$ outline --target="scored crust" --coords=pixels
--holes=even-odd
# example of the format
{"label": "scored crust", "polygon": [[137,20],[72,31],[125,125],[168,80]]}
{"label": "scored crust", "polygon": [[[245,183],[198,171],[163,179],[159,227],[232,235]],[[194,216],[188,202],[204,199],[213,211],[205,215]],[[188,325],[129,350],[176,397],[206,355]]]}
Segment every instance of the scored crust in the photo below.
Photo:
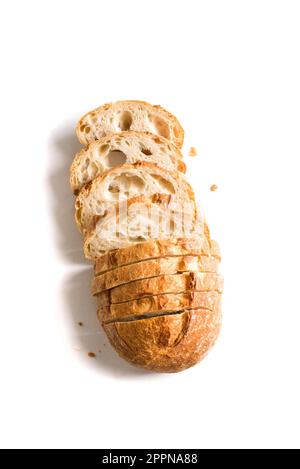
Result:
{"label": "scored crust", "polygon": [[217,305],[215,310],[198,309],[172,314],[131,321],[103,324],[104,329],[112,345],[122,358],[134,365],[158,372],[176,372],[181,371],[194,365],[206,356],[208,351],[214,344],[219,334],[221,323],[221,309]]}
{"label": "scored crust", "polygon": [[222,293],[223,289],[223,277],[219,274],[214,273],[192,272],[185,272],[185,273],[170,275],[165,275],[139,280],[113,288],[113,289],[104,291],[100,293],[96,292],[99,307],[109,306],[111,304],[119,303],[155,295],[173,293],[183,293],[187,291],[194,291],[198,292],[205,291],[209,291],[213,290]]}
{"label": "scored crust", "polygon": [[159,105],[152,105],[143,101],[127,100],[103,105],[85,114],[79,121],[76,128],[77,137],[82,144],[86,145],[104,136],[126,130],[141,131],[148,131],[154,134],[165,137],[173,143],[179,148],[183,147],[184,131],[177,118]]}
{"label": "scored crust", "polygon": [[136,316],[141,316],[150,314],[154,315],[158,315],[164,312],[168,313],[183,310],[199,308],[204,308],[208,310],[214,310],[220,301],[220,293],[213,291],[202,292],[188,291],[187,292],[176,294],[161,294],[154,296],[150,296],[126,302],[115,304],[108,306],[98,308],[98,317],[103,323],[108,322],[117,321],[123,318],[132,319]]}
{"label": "scored crust", "polygon": [[216,273],[219,263],[218,259],[211,256],[179,256],[175,257],[168,257],[138,262],[132,265],[122,266],[94,277],[92,283],[92,293],[94,294],[117,286],[123,284],[137,280],[169,274],[174,274],[182,272],[207,272]]}
{"label": "scored crust", "polygon": [[133,164],[142,161],[155,164],[163,170],[186,172],[186,165],[182,160],[183,156],[180,150],[168,140],[162,137],[146,132],[123,131],[118,134],[105,136],[98,140],[90,143],[87,148],[83,149],[76,154],[70,168],[70,183],[73,193],[77,195],[82,187],[109,169],[111,169],[119,164]]}
{"label": "scored crust", "polygon": [[182,238],[150,241],[129,246],[121,249],[110,251],[95,259],[94,272],[96,275],[120,266],[131,264],[144,260],[165,257],[185,255],[212,255],[220,260],[220,253],[218,245],[216,242],[199,234],[198,238],[190,239]]}

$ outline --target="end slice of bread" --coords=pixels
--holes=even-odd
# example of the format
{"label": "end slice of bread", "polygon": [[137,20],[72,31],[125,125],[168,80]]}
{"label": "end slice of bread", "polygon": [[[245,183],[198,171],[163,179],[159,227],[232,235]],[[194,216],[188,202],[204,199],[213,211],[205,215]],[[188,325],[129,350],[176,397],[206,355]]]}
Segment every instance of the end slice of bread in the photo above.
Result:
{"label": "end slice of bread", "polygon": [[184,138],[184,131],[176,117],[160,106],[141,101],[118,101],[118,102],[106,104],[95,109],[84,115],[79,121],[76,128],[77,135],[79,140],[82,144],[86,145],[107,135],[124,131],[147,131],[166,138],[180,148],[182,147]]}
{"label": "end slice of bread", "polygon": [[80,151],[75,157],[70,169],[70,184],[74,193],[78,194],[81,188],[96,177],[113,168],[122,164],[133,164],[139,162],[146,162],[155,164],[164,170],[170,171],[174,171],[178,170],[184,173],[186,169],[185,163],[182,160],[182,155],[179,149],[166,139],[150,133],[142,132],[125,131],[119,134],[106,136],[94,142],[90,143],[88,147]]}
{"label": "end slice of bread", "polygon": [[116,322],[102,325],[112,345],[123,358],[134,365],[158,372],[179,372],[194,365],[205,357],[210,348],[214,345],[220,331],[222,317],[221,309],[218,305],[214,311],[198,308],[200,309],[179,312],[175,314],[164,315],[132,321]]}

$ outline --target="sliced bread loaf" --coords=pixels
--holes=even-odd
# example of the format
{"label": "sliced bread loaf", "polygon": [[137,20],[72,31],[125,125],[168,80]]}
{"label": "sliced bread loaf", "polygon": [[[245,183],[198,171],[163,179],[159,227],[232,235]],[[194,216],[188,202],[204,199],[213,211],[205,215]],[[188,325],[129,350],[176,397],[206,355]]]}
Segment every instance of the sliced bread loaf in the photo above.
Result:
{"label": "sliced bread loaf", "polygon": [[221,295],[215,291],[201,292],[189,291],[184,293],[172,294],[162,294],[154,296],[150,296],[126,302],[119,303],[104,307],[99,307],[98,314],[102,322],[110,322],[122,319],[138,317],[150,314],[155,315],[159,315],[165,312],[175,312],[181,310],[185,310],[199,308],[204,308],[210,310],[214,310],[216,306],[220,301]]}
{"label": "sliced bread loaf", "polygon": [[89,184],[83,187],[76,199],[75,206],[75,217],[80,230],[85,234],[93,225],[95,217],[102,217],[108,209],[113,209],[116,204],[128,199],[142,195],[146,196],[150,196],[156,193],[160,193],[168,195],[174,198],[180,203],[190,202],[194,197],[193,190],[181,173],[177,172],[168,172],[150,163],[140,162],[132,165],[125,164],[112,169],[97,177]]}
{"label": "sliced bread loaf", "polygon": [[[104,216],[94,219],[94,227],[86,235],[84,242],[84,252],[86,257],[90,259],[96,259],[109,251],[127,247],[155,240],[174,240],[180,238],[194,238],[202,235],[203,228],[199,213],[193,200],[183,203],[175,198],[164,194],[156,194],[150,197],[140,196],[121,203],[116,205],[113,210],[108,211]],[[111,264],[113,259],[114,254],[108,254],[108,263]],[[143,258],[143,247],[136,252]],[[130,259],[131,251],[129,251],[128,255],[124,254],[124,259]],[[97,266],[102,264],[97,262]],[[160,252],[159,248],[155,251]],[[159,255],[163,253],[162,249]],[[117,254],[116,259],[119,258]]]}
{"label": "sliced bread loaf", "polygon": [[143,261],[137,263],[116,268],[103,274],[94,277],[92,283],[92,294],[96,294],[102,291],[113,288],[117,286],[138,280],[165,275],[176,274],[182,272],[201,272],[216,273],[219,261],[215,258],[210,256],[179,256],[177,257],[168,257]]}
{"label": "sliced bread loaf", "polygon": [[112,345],[121,357],[133,364],[157,372],[178,372],[194,365],[206,356],[207,352],[214,344],[219,334],[222,316],[220,306],[217,306],[215,310],[200,309],[153,317],[139,320],[115,322],[102,325]]}
{"label": "sliced bread loaf", "polygon": [[129,130],[136,131],[147,131],[158,135],[168,139],[178,147],[181,148],[183,144],[184,132],[176,117],[171,114],[160,106],[154,106],[146,102],[140,101],[118,101],[118,102],[106,104],[85,114],[78,122],[76,130],[79,141],[83,144],[86,145],[107,135]]}
{"label": "sliced bread loaf", "polygon": [[186,168],[185,164],[182,160],[182,155],[179,149],[165,138],[154,135],[150,133],[125,131],[119,134],[106,136],[90,144],[87,148],[80,151],[75,157],[70,169],[70,183],[74,194],[78,194],[81,188],[95,178],[108,170],[125,163],[132,164],[143,161],[154,164],[165,170],[185,172]]}
{"label": "sliced bread loaf", "polygon": [[223,288],[223,280],[222,276],[216,273],[190,272],[171,275],[165,275],[134,281],[130,283],[118,286],[110,290],[103,291],[100,293],[96,292],[99,307],[104,307],[112,304],[126,302],[136,299],[162,294],[177,293],[183,293],[187,291],[194,291],[198,292],[205,291],[217,291],[222,294]]}
{"label": "sliced bread loaf", "polygon": [[212,255],[220,260],[220,253],[218,245],[215,241],[209,240],[204,236],[200,236],[200,232],[198,237],[193,239],[188,239],[184,238],[178,239],[170,239],[153,241],[149,241],[142,243],[134,244],[127,247],[116,250],[110,251],[103,255],[95,258],[95,262],[94,271],[96,275],[120,266],[131,264],[144,260],[165,257],[187,255]]}

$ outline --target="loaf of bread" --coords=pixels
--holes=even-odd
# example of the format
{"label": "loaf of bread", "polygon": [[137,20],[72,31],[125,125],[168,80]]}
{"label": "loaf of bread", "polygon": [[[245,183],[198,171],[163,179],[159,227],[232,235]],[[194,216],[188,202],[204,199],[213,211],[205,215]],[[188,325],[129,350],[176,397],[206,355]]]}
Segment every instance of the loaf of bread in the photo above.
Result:
{"label": "loaf of bread", "polygon": [[99,291],[95,288],[92,293],[97,296],[99,307],[103,307],[139,299],[155,295],[159,295],[162,291],[166,294],[173,294],[184,293],[188,291],[195,292],[205,292],[216,291],[222,294],[223,288],[223,277],[217,273],[191,272],[185,272],[183,273],[162,275],[134,281],[117,286],[109,290]]}
{"label": "loaf of bread", "polygon": [[153,240],[128,246],[128,247],[112,250],[96,258],[95,259],[94,269],[95,275],[98,275],[119,266],[131,264],[144,260],[166,257],[189,255],[199,256],[204,255],[210,255],[220,260],[220,253],[219,248],[216,242],[204,236],[192,239],[184,238],[180,239],[176,238],[163,240],[161,239],[154,241]]}
{"label": "loaf of bread", "polygon": [[152,259],[131,264],[119,267],[94,277],[92,284],[92,293],[98,292],[113,288],[116,286],[142,279],[165,275],[176,274],[182,272],[198,272],[213,273],[217,271],[219,260],[211,256],[176,256],[174,257],[167,257],[156,259]]}
{"label": "loaf of bread", "polygon": [[220,293],[215,291],[200,292],[190,291],[180,293],[168,293],[160,295],[149,296],[129,301],[102,307],[99,308],[98,313],[100,320],[105,323],[116,320],[138,318],[143,318],[151,313],[151,316],[160,315],[164,313],[175,313],[179,311],[184,310],[203,308],[210,310],[213,310],[220,300]]}
{"label": "loaf of bread", "polygon": [[129,130],[134,131],[147,131],[167,139],[178,147],[182,148],[184,137],[184,132],[177,118],[160,106],[141,101],[118,101],[118,102],[106,104],[91,111],[84,115],[79,121],[76,130],[80,143],[86,145],[105,136]]}
{"label": "loaf of bread", "polygon": [[119,134],[106,136],[89,144],[87,148],[81,150],[75,157],[70,169],[70,185],[75,195],[77,195],[82,187],[108,170],[125,163],[132,164],[143,162],[155,164],[161,169],[173,172],[177,170],[184,173],[186,169],[185,163],[182,160],[182,155],[179,149],[165,138],[145,132],[136,132],[126,131]]}
{"label": "loaf of bread", "polygon": [[171,114],[159,106],[154,106],[142,101],[119,101],[112,104],[106,104],[86,114],[79,122],[76,130],[80,142],[87,146],[76,155],[70,169],[70,185],[75,196],[75,217],[77,225],[84,236],[84,255],[94,262],[94,273],[90,292],[97,298],[99,320],[111,344],[120,356],[132,364],[156,372],[178,372],[190,367],[204,358],[217,339],[221,325],[221,298],[223,290],[223,279],[219,272],[220,251],[217,243],[211,239],[208,227],[196,203],[194,193],[184,174],[186,169],[180,149],[183,143],[184,133],[177,119]]}

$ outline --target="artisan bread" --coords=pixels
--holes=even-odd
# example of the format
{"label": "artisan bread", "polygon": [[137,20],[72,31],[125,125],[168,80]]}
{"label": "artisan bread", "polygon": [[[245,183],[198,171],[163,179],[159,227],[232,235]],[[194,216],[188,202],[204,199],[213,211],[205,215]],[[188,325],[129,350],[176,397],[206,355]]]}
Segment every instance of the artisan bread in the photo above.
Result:
{"label": "artisan bread", "polygon": [[221,322],[221,295],[223,291],[223,280],[218,271],[220,255],[218,244],[211,239],[208,227],[196,203],[193,191],[184,174],[186,169],[180,149],[183,144],[184,132],[176,117],[159,106],[154,106],[142,101],[117,101],[100,107],[88,113],[79,120],[76,131],[79,141],[87,146],[76,155],[70,169],[70,184],[75,197],[75,217],[77,225],[84,236],[84,256],[94,261],[94,273],[91,289],[98,302],[98,317],[112,345],[121,356],[134,365],[158,372],[177,372],[190,367],[202,359],[214,343],[219,333]]}
{"label": "artisan bread", "polygon": [[121,357],[133,364],[157,372],[177,372],[193,366],[203,358],[214,344],[219,334],[221,323],[221,312],[219,304],[214,310],[200,309],[130,321],[119,321],[102,325],[112,345]]}
{"label": "artisan bread", "polygon": [[118,286],[110,290],[106,290],[101,292],[94,292],[97,297],[99,307],[104,307],[116,303],[127,302],[131,300],[138,299],[154,295],[174,293],[173,294],[183,293],[187,291],[203,292],[210,291],[216,291],[222,294],[223,288],[223,280],[222,276],[216,273],[189,272],[184,273],[158,276],[139,280]]}
{"label": "artisan bread", "polygon": [[78,194],[81,188],[95,178],[108,170],[125,163],[130,164],[134,164],[138,162],[145,162],[155,164],[164,170],[173,172],[177,170],[183,172],[187,171],[185,164],[182,160],[182,155],[179,149],[166,139],[149,133],[124,131],[119,134],[106,136],[97,141],[90,143],[88,147],[80,151],[75,157],[70,169],[70,184],[74,194]]}
{"label": "artisan bread", "polygon": [[112,169],[97,177],[89,184],[83,187],[76,199],[75,206],[75,218],[80,230],[85,233],[93,226],[95,218],[103,216],[107,210],[112,209],[115,204],[141,195],[148,196],[158,193],[168,195],[176,199],[180,203],[190,203],[194,198],[193,190],[184,177],[178,172],[172,172],[165,171],[155,165],[149,163],[142,162],[131,165],[125,164]]}
{"label": "artisan bread", "polygon": [[135,316],[140,317],[151,314],[156,315],[162,314],[164,312],[176,312],[180,310],[186,310],[198,308],[204,308],[212,311],[220,301],[220,293],[213,291],[202,292],[188,291],[187,292],[174,294],[172,293],[155,295],[103,307],[99,307],[98,312],[98,316],[102,322],[109,322],[122,319],[122,318],[133,319]]}
{"label": "artisan bread", "polygon": [[220,253],[218,245],[215,241],[209,239],[199,233],[197,238],[192,239],[180,238],[151,241],[131,245],[127,247],[116,250],[113,250],[95,258],[94,271],[96,275],[120,266],[131,264],[144,260],[165,257],[187,255],[212,255],[220,260]]}
{"label": "artisan bread", "polygon": [[162,275],[169,275],[184,272],[200,272],[216,273],[218,266],[218,259],[211,256],[179,256],[177,257],[168,257],[144,261],[129,265],[119,267],[97,276],[93,278],[92,285],[92,294],[96,294],[108,289],[114,288],[114,287],[141,279],[145,279]]}
{"label": "artisan bread", "polygon": [[160,106],[154,106],[146,102],[140,101],[118,101],[118,102],[106,104],[85,114],[78,122],[76,130],[79,141],[83,144],[86,145],[107,135],[124,131],[147,131],[168,139],[178,147],[181,148],[183,144],[184,132],[176,117],[171,114]]}
{"label": "artisan bread", "polygon": [[[86,258],[95,260],[109,251],[129,247],[152,240],[174,240],[180,238],[193,238],[201,236],[203,229],[201,219],[196,205],[193,200],[182,203],[173,197],[163,194],[155,194],[150,197],[141,196],[133,198],[115,205],[113,210],[108,211],[105,215],[94,220],[94,227],[86,234],[84,242],[84,251]],[[112,259],[108,253],[109,262]]]}

